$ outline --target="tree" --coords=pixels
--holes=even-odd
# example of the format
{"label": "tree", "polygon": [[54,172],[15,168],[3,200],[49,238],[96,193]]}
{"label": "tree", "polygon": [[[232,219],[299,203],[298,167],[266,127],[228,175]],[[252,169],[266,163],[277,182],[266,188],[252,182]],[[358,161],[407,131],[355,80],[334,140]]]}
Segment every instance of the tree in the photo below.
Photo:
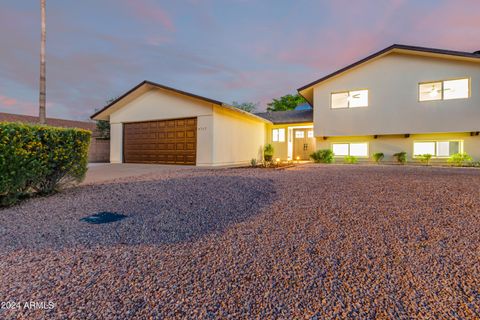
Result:
{"label": "tree", "polygon": [[[97,120],[96,123],[96,128],[100,135],[100,137],[98,138],[105,139],[110,139],[110,125],[109,121],[105,120]],[[118,99],[118,97],[116,98],[112,98],[106,101],[106,105],[110,105],[113,102]],[[97,111],[100,109],[96,108],[95,111]]]}
{"label": "tree", "polygon": [[267,104],[268,106],[267,111],[281,111],[292,110],[300,104],[305,103],[306,101],[303,97],[298,94],[292,95],[293,94],[288,94],[284,96],[283,96],[278,99],[273,99],[273,101]]}
{"label": "tree", "polygon": [[239,103],[233,100],[232,105],[235,107],[250,113],[254,112],[257,108],[258,107],[258,103],[248,102]]}
{"label": "tree", "polygon": [[46,43],[46,0],[41,0],[41,39],[40,62],[40,73],[39,96],[39,121],[42,125],[46,123],[46,63],[45,59]]}

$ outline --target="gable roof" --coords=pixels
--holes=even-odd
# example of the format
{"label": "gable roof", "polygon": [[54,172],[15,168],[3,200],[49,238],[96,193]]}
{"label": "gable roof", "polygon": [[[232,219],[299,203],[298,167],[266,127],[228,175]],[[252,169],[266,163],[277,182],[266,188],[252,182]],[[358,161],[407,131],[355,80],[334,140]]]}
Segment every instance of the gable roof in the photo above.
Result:
{"label": "gable roof", "polygon": [[302,123],[313,122],[313,108],[308,110],[298,110],[278,111],[274,112],[254,113],[257,115],[270,121],[274,124],[281,124]]}
{"label": "gable roof", "polygon": [[478,52],[474,53],[450,50],[431,48],[398,44],[393,44],[393,45],[374,53],[364,58],[349,65],[310,83],[297,89],[300,95],[304,96],[310,104],[314,103],[308,99],[302,91],[305,91],[318,84],[356,67],[369,61],[387,54],[394,52],[424,55],[426,54],[441,57],[450,57],[471,60],[478,60],[480,63],[480,55]]}
{"label": "gable roof", "polygon": [[145,80],[140,83],[95,113],[89,118],[95,119],[101,115],[101,114],[106,112],[117,103],[131,95],[135,92],[143,87],[153,88],[157,88],[169,91],[192,98],[216,105],[244,115],[244,116],[251,117],[255,118],[264,122],[269,122],[262,118],[257,116],[253,114],[237,108],[217,100],[212,99],[191,93],[156,83],[148,80]]}

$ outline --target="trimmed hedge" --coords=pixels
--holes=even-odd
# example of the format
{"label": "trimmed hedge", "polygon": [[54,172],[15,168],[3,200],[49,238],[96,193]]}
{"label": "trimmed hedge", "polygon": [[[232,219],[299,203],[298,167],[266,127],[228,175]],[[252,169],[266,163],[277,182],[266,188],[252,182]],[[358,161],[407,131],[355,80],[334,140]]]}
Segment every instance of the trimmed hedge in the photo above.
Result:
{"label": "trimmed hedge", "polygon": [[88,160],[88,151],[91,135],[91,131],[80,129],[51,127],[42,125],[34,125],[19,123],[0,122],[0,206],[4,206],[14,204],[22,198],[33,193],[48,194],[55,192],[63,185],[82,181],[86,175]]}

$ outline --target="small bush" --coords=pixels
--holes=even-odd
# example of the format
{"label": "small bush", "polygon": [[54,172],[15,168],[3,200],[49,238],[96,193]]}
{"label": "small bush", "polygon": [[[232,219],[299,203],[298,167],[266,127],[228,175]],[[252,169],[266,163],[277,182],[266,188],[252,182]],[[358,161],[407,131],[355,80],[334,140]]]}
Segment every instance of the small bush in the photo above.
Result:
{"label": "small bush", "polygon": [[110,139],[110,125],[109,121],[102,120],[98,120],[96,123],[96,128],[99,134],[99,137],[96,138],[107,140]]}
{"label": "small bush", "polygon": [[321,149],[323,150],[319,150],[311,154],[310,157],[311,158],[313,159],[315,163],[333,163],[334,161],[334,154],[332,150],[328,149]]}
{"label": "small bush", "polygon": [[384,157],[384,153],[380,152],[378,152],[373,154],[374,161],[378,164],[382,161]]}
{"label": "small bush", "polygon": [[473,160],[471,156],[470,156],[466,153],[458,153],[451,155],[451,157],[446,161],[449,161],[447,162],[455,166],[462,166],[469,165]]}
{"label": "small bush", "polygon": [[405,164],[407,160],[407,153],[403,151],[401,152],[400,152],[393,154],[393,155],[400,164]]}
{"label": "small bush", "polygon": [[267,162],[273,161],[272,160],[274,152],[274,149],[272,145],[270,144],[266,144],[264,147],[264,160]]}
{"label": "small bush", "polygon": [[45,194],[52,193],[65,184],[82,181],[87,170],[88,156],[88,150],[91,132],[86,130],[61,128],[45,126],[2,122],[0,126],[0,182],[0,205],[12,205],[22,197],[34,192]]}
{"label": "small bush", "polygon": [[349,164],[354,164],[358,163],[358,158],[354,156],[345,156],[344,159],[344,163]]}
{"label": "small bush", "polygon": [[257,165],[257,159],[256,158],[252,158],[250,162],[250,164],[252,167],[256,167]]}
{"label": "small bush", "polygon": [[426,164],[428,166],[432,157],[432,154],[422,154],[424,155],[419,155],[417,156],[421,162]]}

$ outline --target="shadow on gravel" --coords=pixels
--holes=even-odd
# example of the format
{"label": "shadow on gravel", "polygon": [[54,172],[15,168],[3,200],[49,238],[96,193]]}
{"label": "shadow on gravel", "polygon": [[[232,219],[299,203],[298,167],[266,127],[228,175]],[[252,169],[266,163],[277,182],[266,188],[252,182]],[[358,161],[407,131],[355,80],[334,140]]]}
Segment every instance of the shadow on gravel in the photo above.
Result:
{"label": "shadow on gravel", "polygon": [[[211,233],[220,233],[233,224],[241,222],[258,213],[260,209],[270,204],[276,198],[272,180],[248,177],[230,176],[198,176],[156,181],[148,181],[89,186],[71,190],[48,198],[34,199],[23,204],[0,211],[0,241],[4,250],[23,248],[60,248],[81,245],[144,244],[159,244],[192,241]],[[124,220],[105,224],[89,224],[79,219],[103,211],[108,211],[126,215]]]}

